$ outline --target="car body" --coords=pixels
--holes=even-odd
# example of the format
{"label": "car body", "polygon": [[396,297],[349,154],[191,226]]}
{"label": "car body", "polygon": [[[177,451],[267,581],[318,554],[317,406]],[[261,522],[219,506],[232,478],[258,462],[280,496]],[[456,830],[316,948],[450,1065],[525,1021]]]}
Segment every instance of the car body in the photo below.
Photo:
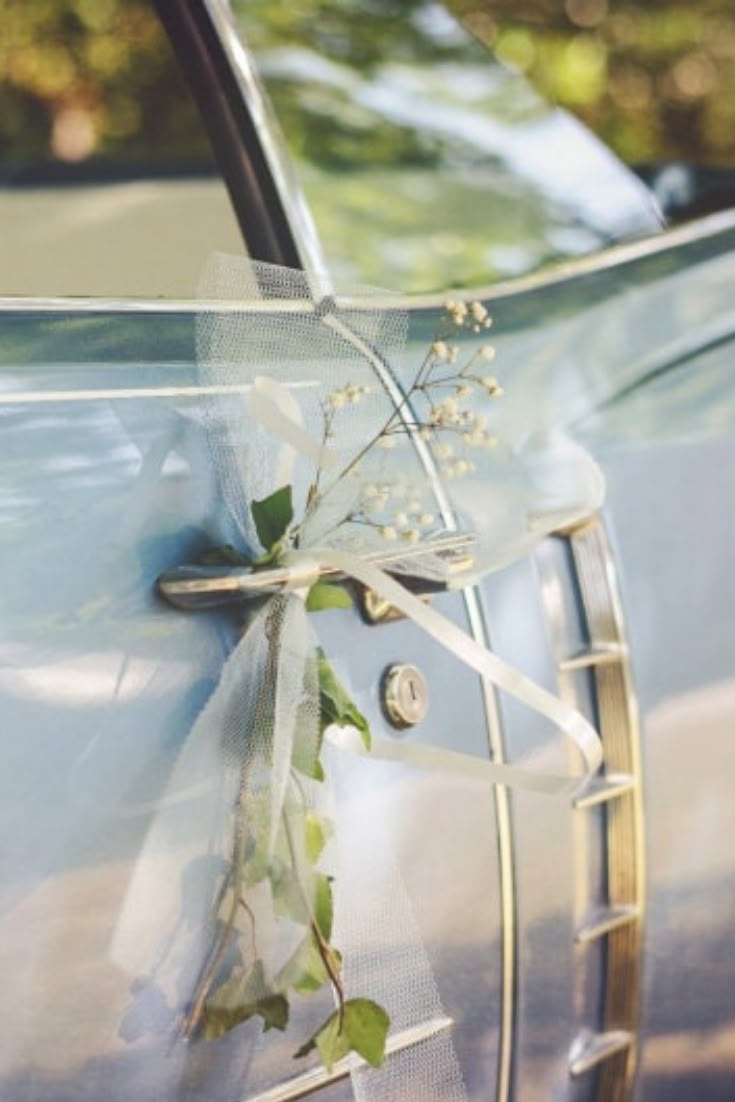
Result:
{"label": "car body", "polygon": [[[478,299],[492,312],[510,423],[522,434],[562,425],[594,457],[608,486],[601,514],[544,540],[535,551],[459,594],[440,594],[433,602],[474,636],[591,718],[601,732],[605,776],[575,804],[498,786],[472,788],[432,774],[398,773],[376,793],[373,813],[384,825],[395,859],[407,884],[469,1099],[526,1100],[724,1099],[735,1079],[732,916],[735,908],[731,730],[735,712],[735,529],[729,511],[735,496],[735,315],[735,210],[667,230],[647,190],[574,123],[550,123],[592,174],[560,173],[554,202],[589,198],[587,254],[458,291],[448,257],[444,287],[409,291],[408,356],[425,347],[446,296]],[[155,280],[148,294],[78,297],[9,293],[0,300],[0,564],[2,856],[0,1094],[6,1102],[117,1102],[130,1097],[224,1102],[304,1096],[289,1037],[255,1048],[253,1023],[206,1047],[171,1046],[166,1036],[121,1035],[132,979],[114,956],[115,937],[157,800],[237,637],[229,612],[188,615],[169,608],[155,592],[156,579],[172,566],[192,561],[222,528],[218,489],[197,416],[197,321],[213,304],[156,295]],[[233,244],[235,220],[251,258],[312,273],[331,269],[257,74],[257,62],[224,0],[198,0],[157,6],[206,125],[234,211],[221,214],[223,245]],[[429,643],[408,619],[370,625],[351,610],[322,613],[319,635],[376,731],[391,735],[379,701],[382,671],[397,660],[423,669],[431,694],[429,718],[407,737],[486,760],[517,762],[531,751],[550,770],[566,772],[570,760],[556,733]],[[616,227],[594,208],[601,178],[623,201]],[[343,1067],[317,1085],[326,1100],[353,1096]],[[151,191],[157,227],[175,189],[165,180]],[[209,202],[203,185],[179,213],[199,223]],[[334,260],[336,283],[369,277],[346,257]],[[268,303],[256,297],[245,313],[267,318]],[[182,829],[198,839],[195,802]],[[76,294],[100,264],[93,251]],[[173,224],[168,245],[175,270],[178,244]],[[45,269],[42,225],[35,269]],[[543,170],[528,168],[543,194]],[[385,295],[387,313],[405,305]]]}

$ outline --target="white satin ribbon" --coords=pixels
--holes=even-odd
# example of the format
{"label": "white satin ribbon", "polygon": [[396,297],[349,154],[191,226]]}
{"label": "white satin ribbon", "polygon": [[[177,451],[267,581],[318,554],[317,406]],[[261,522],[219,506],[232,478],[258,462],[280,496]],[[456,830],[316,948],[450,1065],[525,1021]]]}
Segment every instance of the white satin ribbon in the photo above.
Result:
{"label": "white satin ribbon", "polygon": [[[549,794],[573,793],[586,783],[602,764],[602,746],[597,732],[581,714],[478,643],[448,619],[424,603],[386,572],[356,555],[329,547],[310,547],[300,551],[291,551],[282,562],[296,572],[292,588],[303,586],[304,572],[308,577],[314,570],[314,564],[335,569],[365,585],[402,612],[420,628],[471,669],[554,723],[580,749],[585,769],[581,777],[544,773],[498,763],[485,763],[485,776],[508,786],[525,788]],[[251,412],[260,423],[295,451],[312,461],[321,447],[290,412],[293,399],[284,386],[274,380],[259,377],[254,393],[268,394],[269,410],[267,422],[260,417],[261,406],[251,400]],[[422,758],[426,766],[432,761],[440,768],[448,767],[429,753]],[[403,743],[404,759],[415,750],[414,744]]]}
{"label": "white satin ribbon", "polygon": [[[329,548],[312,549],[303,553],[306,561],[333,568],[365,585],[402,612],[431,637],[471,669],[554,723],[579,748],[584,764],[583,776],[558,775],[471,758],[471,769],[476,769],[486,778],[502,784],[549,794],[573,793],[588,781],[602,764],[602,748],[599,736],[591,725],[581,714],[478,643],[449,619],[423,602],[383,570],[353,554]],[[374,756],[409,762],[425,767],[467,772],[464,755],[407,742],[397,743],[382,739],[371,752]],[[340,737],[331,739],[346,748],[356,750],[357,741]],[[301,556],[293,552],[288,560],[296,565]]]}

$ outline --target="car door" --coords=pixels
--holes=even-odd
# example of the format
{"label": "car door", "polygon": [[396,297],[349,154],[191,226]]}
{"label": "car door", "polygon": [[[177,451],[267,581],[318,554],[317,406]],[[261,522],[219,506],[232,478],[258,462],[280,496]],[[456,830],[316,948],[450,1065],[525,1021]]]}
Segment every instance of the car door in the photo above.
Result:
{"label": "car door", "polygon": [[[192,727],[237,639],[240,617],[228,609],[191,617],[167,607],[156,593],[156,579],[169,568],[193,561],[228,532],[219,489],[211,467],[195,347],[202,308],[193,299],[201,242],[241,251],[218,181],[187,181],[90,163],[79,153],[90,123],[81,107],[70,119],[56,172],[65,179],[61,189],[42,165],[30,179],[16,173],[4,198],[16,259],[4,268],[2,310],[2,417],[3,559],[9,573],[2,597],[3,818],[3,1098],[128,1098],[132,1090],[152,1097],[225,1099],[302,1092],[291,1061],[295,1044],[290,1034],[256,1054],[255,1022],[215,1042],[170,1047],[175,1014],[143,968],[136,970],[125,951],[127,922],[147,839]],[[412,883],[395,944],[408,982],[416,985],[416,955],[425,978],[416,1021],[410,1013],[392,1041],[392,1062],[439,1049],[454,1035],[449,1075],[458,1068],[475,1096],[492,1091],[501,1066],[500,1011],[510,933],[500,921],[509,864],[498,859],[498,806],[492,792],[388,767],[374,805],[373,882],[396,866],[395,884]],[[243,138],[228,143],[233,101],[242,120],[246,104],[227,92],[227,73],[212,75],[211,54],[222,48],[204,9],[181,5],[169,28],[187,77],[206,106],[206,121],[251,246],[271,260],[289,261],[288,248],[277,243],[285,222],[261,203],[258,150],[248,159]],[[324,612],[322,630],[342,676],[377,730],[390,730],[380,711],[380,677],[388,665],[420,661],[423,648],[407,622],[369,628],[355,612]],[[462,748],[482,761],[491,752],[482,686],[452,659],[444,662],[450,694],[433,687],[430,737],[441,743],[453,722],[455,693],[463,702]],[[135,9],[134,36],[122,9],[67,25],[72,47],[103,55],[126,33],[166,51],[146,6]],[[173,793],[185,816],[181,843],[208,846],[194,793]],[[451,616],[480,633],[477,605],[451,595],[437,600]],[[179,891],[171,869],[162,868],[146,906]],[[342,1065],[319,1082],[333,1098],[350,1092]],[[318,1019],[319,1008],[306,1003],[300,1015],[304,1037]],[[379,977],[382,963],[368,954],[364,967]],[[44,40],[41,26],[34,50],[54,49],[59,44]],[[461,809],[461,839],[446,830]],[[377,823],[396,824],[379,845]],[[448,861],[447,848],[460,844],[462,861]],[[24,58],[24,35],[17,30],[16,57]],[[425,1090],[442,1089],[435,1076]]]}
{"label": "car door", "polygon": [[[493,312],[511,422],[522,432],[563,425],[597,457],[607,477],[606,538],[597,524],[561,535],[472,592],[435,597],[436,606],[541,682],[588,711],[601,728],[610,778],[577,807],[533,795],[461,786],[447,777],[386,768],[368,792],[372,815],[384,824],[370,883],[386,884],[397,865],[430,963],[433,987],[418,1029],[399,1036],[397,1060],[415,1059],[418,1077],[434,1038],[448,1035],[469,1097],[621,1097],[640,1051],[643,1091],[670,1091],[666,1040],[708,1026],[714,1036],[728,1020],[727,993],[700,979],[727,946],[728,860],[719,832],[728,815],[727,787],[709,784],[727,712],[727,541],[718,497],[704,492],[712,461],[729,478],[731,420],[724,414],[732,228],[723,218],[657,243],[479,294]],[[210,1098],[295,1097],[316,1085],[326,1097],[350,1096],[343,1071],[307,1084],[292,1063],[293,1044],[279,1037],[253,1054],[254,1022],[211,1044],[169,1048],[167,1010],[114,952],[115,936],[155,813],[189,733],[237,639],[238,619],[228,610],[184,615],[154,596],[155,578],[229,536],[203,428],[195,343],[200,308],[151,301],[52,303],[31,299],[3,303],[4,474],[7,514],[3,550],[13,582],[4,595],[7,872],[3,943],[9,971],[3,1075],[8,1098],[128,1098],[131,1088],[162,1098]],[[395,738],[381,708],[382,675],[389,666],[412,664],[427,676],[430,712],[409,739],[485,759],[516,760],[535,748],[549,769],[569,765],[554,732],[501,699],[405,621],[367,624],[353,611],[318,613],[320,639],[376,731]],[[227,173],[252,255],[275,263],[316,263],[313,229],[287,187],[279,150],[242,48],[220,5],[174,6],[167,26],[189,73],[202,73],[192,59],[217,53],[231,114],[249,109],[259,153],[248,160],[226,126],[210,122],[220,160],[234,150],[251,171]],[[694,708],[712,681],[712,754],[692,757],[671,679],[683,670]],[[668,536],[689,523],[682,488],[724,562],[689,589],[687,539]],[[446,293],[416,299],[408,331],[411,355],[425,346]],[[641,766],[636,730],[644,714],[647,842],[654,885],[644,894]],[[702,934],[697,900],[716,887],[717,915]],[[671,921],[673,895],[690,922],[697,954]],[[704,885],[687,824],[694,822],[712,874]],[[693,643],[703,608],[717,628],[704,648]],[[207,842],[183,793],[188,842]],[[697,1070],[697,1086],[717,1091],[721,1072],[705,1065]],[[242,196],[266,195],[250,219]],[[693,998],[690,1010],[675,995],[685,983]],[[662,606],[677,630],[661,629]],[[700,785],[683,782],[696,763]],[[687,414],[697,401],[696,430]]]}
{"label": "car door", "polygon": [[[725,1039],[733,1013],[726,986],[707,980],[727,958],[727,912],[732,902],[732,870],[722,840],[730,830],[725,760],[724,730],[732,715],[728,686],[735,647],[729,574],[732,529],[721,510],[732,491],[732,425],[727,374],[732,345],[733,221],[729,211],[663,235],[652,203],[633,178],[579,129],[554,117],[547,154],[536,101],[523,159],[508,127],[471,128],[482,94],[477,54],[445,11],[415,9],[399,30],[390,6],[360,35],[360,5],[327,8],[317,25],[303,9],[287,21],[270,20],[266,10],[235,5],[235,13],[275,105],[333,270],[341,279],[366,279],[413,290],[411,334],[417,350],[446,298],[468,284],[495,317],[495,342],[512,428],[520,437],[553,427],[571,433],[599,462],[608,486],[602,514],[542,544],[534,556],[484,581],[479,591],[492,645],[584,710],[599,726],[607,760],[602,778],[571,808],[540,806],[528,795],[513,792],[510,842],[514,855],[503,928],[513,930],[502,1010],[512,1074],[498,1077],[498,1097],[660,1097],[697,1090],[717,1098],[732,1069],[692,1050],[691,1038]],[[596,243],[535,226],[535,239],[585,252],[612,238],[655,236],[493,287],[491,264],[539,264],[501,249],[478,261],[474,244],[502,241],[511,221],[492,222],[499,163],[513,176],[514,213],[534,207],[526,190],[537,168],[546,173],[539,190],[552,205],[551,223],[565,208],[576,231],[601,234]],[[502,738],[511,761],[545,735],[501,696]],[[696,709],[707,750],[696,750],[678,715],[691,716]],[[671,1064],[665,1053],[681,1042],[688,1053]],[[605,193],[608,210],[595,217],[594,199]],[[329,116],[320,144],[308,136]],[[692,546],[709,549],[693,568]],[[517,122],[523,93],[513,88]],[[704,898],[714,900],[705,922],[701,907]],[[558,155],[564,138],[570,141],[568,157]]]}

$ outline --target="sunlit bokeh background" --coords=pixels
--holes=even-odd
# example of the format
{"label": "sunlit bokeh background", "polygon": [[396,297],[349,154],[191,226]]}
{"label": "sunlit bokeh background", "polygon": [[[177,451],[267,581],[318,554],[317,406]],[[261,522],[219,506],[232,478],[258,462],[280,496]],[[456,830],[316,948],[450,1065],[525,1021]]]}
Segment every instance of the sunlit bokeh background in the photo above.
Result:
{"label": "sunlit bokeh background", "polygon": [[[449,5],[500,59],[527,73],[545,96],[575,112],[630,164],[675,161],[735,165],[735,6],[728,0],[453,0]],[[43,151],[61,160],[78,161],[94,154],[112,153],[124,142],[134,140],[142,157],[165,147],[184,156],[207,154],[181,109],[182,83],[150,5],[138,0],[0,0],[0,151],[20,156]],[[379,44],[395,20],[396,4],[369,1],[359,30],[365,57]],[[321,0],[297,0],[292,4],[271,3],[269,20],[275,29],[309,10],[318,23]],[[410,0],[402,5],[408,15],[418,5]]]}
{"label": "sunlit bokeh background", "polygon": [[[659,231],[658,202],[671,223],[733,205],[735,196],[735,7],[730,0],[414,0],[231,0],[232,13],[254,57],[321,239],[326,263],[339,280],[415,292],[484,285]],[[192,199],[181,191],[184,179],[208,177],[212,191],[217,172],[204,129],[151,2],[137,0],[0,0],[0,181],[11,226],[3,237],[9,261],[0,288],[5,293],[99,293],[99,226],[112,224],[107,208],[114,207],[119,233],[105,247],[107,255],[130,252],[136,278],[116,284],[117,293],[150,290],[141,281],[145,240],[142,194],[111,191],[135,180],[157,181],[147,222],[201,228],[183,289],[190,294],[203,249],[237,249],[237,233],[219,183],[217,225],[205,226],[203,213],[214,209],[203,185]],[[58,213],[58,240],[71,258],[64,270],[81,267],[81,220],[90,233],[90,267],[78,281],[49,275],[48,261],[21,281],[20,271],[49,240],[49,219]],[[94,211],[89,190],[73,194],[70,186],[106,185],[105,208]],[[653,188],[656,200],[606,150],[611,151]],[[176,206],[164,179],[182,184]],[[573,115],[602,140],[590,140]],[[179,256],[186,244],[177,230]]]}

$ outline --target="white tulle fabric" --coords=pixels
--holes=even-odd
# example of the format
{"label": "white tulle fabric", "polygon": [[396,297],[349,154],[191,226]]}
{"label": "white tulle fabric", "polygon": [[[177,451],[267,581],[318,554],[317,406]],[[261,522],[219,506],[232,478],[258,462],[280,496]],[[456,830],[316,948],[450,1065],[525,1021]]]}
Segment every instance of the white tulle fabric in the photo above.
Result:
{"label": "white tulle fabric", "polygon": [[[469,666],[549,717],[578,744],[588,774],[599,765],[599,741],[584,719],[506,665],[364,559],[386,545],[377,529],[345,520],[371,487],[389,487],[392,502],[408,501],[437,518],[427,540],[461,529],[476,536],[472,566],[450,584],[462,586],[526,553],[547,533],[593,512],[602,503],[603,485],[598,468],[582,449],[553,427],[512,440],[503,435],[502,402],[486,402],[497,447],[476,457],[477,469],[469,479],[436,480],[437,464],[430,447],[410,433],[396,435],[394,449],[370,448],[347,478],[340,474],[385,424],[416,371],[406,361],[407,312],[398,303],[376,310],[366,292],[335,300],[301,273],[218,255],[204,277],[203,298],[212,304],[200,313],[197,334],[200,380],[215,395],[202,408],[216,476],[235,540],[252,552],[261,552],[249,505],[287,484],[294,486],[295,519],[304,517],[307,489],[319,467],[321,503],[301,529],[299,544],[283,558],[295,572],[292,589],[270,597],[258,608],[225,666],[217,688],[190,733],[143,848],[115,936],[112,956],[135,976],[153,976],[172,1004],[186,1007],[206,965],[224,869],[244,835],[266,840],[268,860],[274,856],[288,792],[295,733],[317,753],[319,708],[315,635],[303,600],[320,567],[330,566],[371,585]],[[337,874],[337,943],[343,953],[347,993],[373,998],[388,1008],[394,1031],[414,1027],[443,1013],[430,962],[413,917],[410,898],[389,851],[381,855],[380,893],[359,871],[365,866],[347,823],[339,830],[341,791],[326,798],[336,800],[337,840],[330,857]],[[360,1102],[411,1100],[462,1102],[466,1097],[450,1031],[443,1030],[420,1046],[390,1057],[383,1070],[355,1069],[352,1088]],[[271,932],[268,953],[274,971],[292,946],[265,890],[253,899],[260,928]],[[181,846],[182,795],[196,793],[211,845],[207,855]],[[550,778],[500,764],[488,779],[554,792],[569,788],[570,778]],[[328,440],[323,437],[323,409],[331,394],[348,386],[368,388],[363,400],[336,412]],[[435,580],[446,575],[443,559],[430,554],[391,564],[393,575],[408,571]],[[375,941],[402,930],[401,961],[384,970],[375,969]],[[429,751],[415,765],[442,770],[452,756]],[[324,800],[324,785],[304,784],[305,800]],[[330,755],[339,759],[350,741],[336,737]],[[184,896],[192,903],[182,914],[182,882],[197,882]]]}

